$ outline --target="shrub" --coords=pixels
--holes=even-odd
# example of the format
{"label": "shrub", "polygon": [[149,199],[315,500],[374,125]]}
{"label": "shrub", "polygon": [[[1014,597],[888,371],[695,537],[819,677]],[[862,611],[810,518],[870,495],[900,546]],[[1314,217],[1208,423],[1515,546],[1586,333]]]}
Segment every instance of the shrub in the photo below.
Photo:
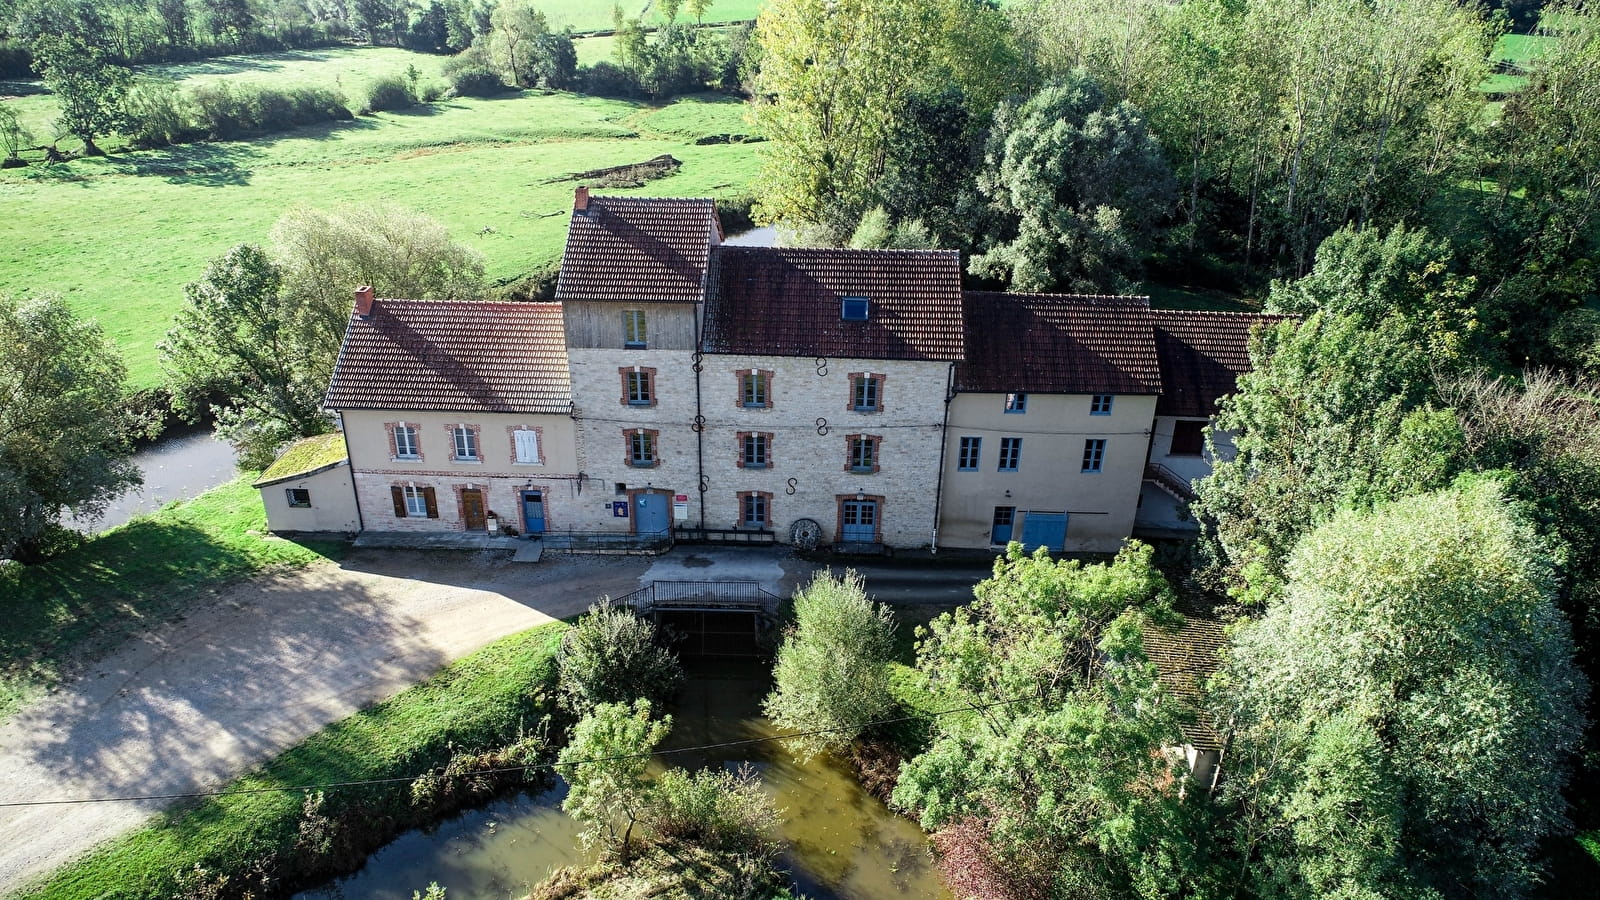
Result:
{"label": "shrub", "polygon": [[590,607],[588,611],[564,637],[558,661],[561,694],[565,705],[581,714],[603,703],[624,703],[643,698],[659,704],[676,691],[684,676],[677,659],[671,651],[656,645],[654,625],[634,615],[630,610],[613,606],[608,599]]}
{"label": "shrub", "polygon": [[366,104],[362,110],[363,114],[410,108],[415,105],[416,101],[405,78],[399,75],[391,75],[379,79],[370,86]]}
{"label": "shrub", "polygon": [[644,825],[659,838],[685,841],[710,850],[771,852],[774,848],[771,835],[781,818],[764,792],[753,770],[746,766],[736,774],[723,770],[702,770],[691,773],[681,769],[669,769],[656,779],[652,796],[643,817]]}
{"label": "shrub", "polygon": [[132,146],[145,149],[189,141],[199,136],[190,103],[174,82],[162,79],[140,79],[124,98],[124,110],[127,122],[125,135]]}
{"label": "shrub", "polygon": [[643,91],[638,78],[632,73],[610,62],[602,61],[579,69],[576,76],[576,85],[578,90],[584,93],[600,96],[621,97],[636,97],[642,95]]}
{"label": "shrub", "polygon": [[250,129],[250,116],[247,102],[240,98],[227,83],[218,83],[196,87],[191,95],[196,111],[196,124],[211,140],[226,140],[234,138]]}
{"label": "shrub", "polygon": [[509,88],[499,74],[483,66],[470,66],[452,72],[449,76],[452,89],[457,96],[482,97],[490,97],[504,92]]}
{"label": "shrub", "polygon": [[775,690],[764,701],[765,714],[783,730],[806,731],[827,730],[790,740],[791,747],[800,755],[845,750],[870,721],[882,717],[894,704],[888,689],[887,666],[893,655],[893,613],[866,597],[861,577],[851,569],[840,579],[829,572],[819,573],[809,585],[795,596],[796,622],[785,635],[774,670]]}

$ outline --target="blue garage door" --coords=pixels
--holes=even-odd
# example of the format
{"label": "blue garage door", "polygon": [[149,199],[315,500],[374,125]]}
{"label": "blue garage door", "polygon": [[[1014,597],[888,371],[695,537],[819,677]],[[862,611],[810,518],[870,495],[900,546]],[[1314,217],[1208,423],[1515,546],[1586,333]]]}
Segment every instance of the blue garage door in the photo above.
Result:
{"label": "blue garage door", "polygon": [[1021,540],[1026,550],[1031,551],[1041,546],[1047,547],[1050,551],[1059,552],[1063,550],[1068,516],[1064,513],[1052,513],[1030,512],[1026,514]]}
{"label": "blue garage door", "polygon": [[635,494],[635,530],[637,535],[666,535],[670,529],[669,511],[667,506],[668,498],[665,494],[645,493]]}

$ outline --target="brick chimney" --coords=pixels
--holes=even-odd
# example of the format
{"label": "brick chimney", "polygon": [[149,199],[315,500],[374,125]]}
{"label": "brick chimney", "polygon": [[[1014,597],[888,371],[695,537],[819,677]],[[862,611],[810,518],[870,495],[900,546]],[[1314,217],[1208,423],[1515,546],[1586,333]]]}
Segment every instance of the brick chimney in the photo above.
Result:
{"label": "brick chimney", "polygon": [[575,191],[574,202],[573,209],[575,213],[583,214],[587,214],[589,206],[589,188],[586,186],[579,186]]}
{"label": "brick chimney", "polygon": [[360,286],[355,291],[355,314],[363,319],[370,316],[375,297],[373,286]]}

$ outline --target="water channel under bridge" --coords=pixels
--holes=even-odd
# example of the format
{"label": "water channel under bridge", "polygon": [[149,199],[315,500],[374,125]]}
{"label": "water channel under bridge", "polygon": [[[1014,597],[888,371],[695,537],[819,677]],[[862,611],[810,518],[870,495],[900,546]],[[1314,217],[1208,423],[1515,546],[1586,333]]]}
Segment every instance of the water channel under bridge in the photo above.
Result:
{"label": "water channel under bridge", "polygon": [[782,599],[753,581],[653,581],[644,588],[619,598],[615,602],[651,619],[681,655],[699,657],[730,657],[753,658],[769,655]]}

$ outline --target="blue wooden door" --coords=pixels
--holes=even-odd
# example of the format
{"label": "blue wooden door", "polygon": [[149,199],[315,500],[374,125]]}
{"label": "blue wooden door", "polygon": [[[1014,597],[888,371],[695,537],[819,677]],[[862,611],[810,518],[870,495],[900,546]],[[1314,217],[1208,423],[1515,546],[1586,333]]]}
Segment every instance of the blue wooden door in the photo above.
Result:
{"label": "blue wooden door", "polygon": [[543,534],[545,530],[545,516],[542,492],[538,491],[524,491],[522,495],[524,530],[527,535]]}
{"label": "blue wooden door", "polygon": [[1064,513],[1041,513],[1029,512],[1026,516],[1023,527],[1022,542],[1026,549],[1030,551],[1042,546],[1056,552],[1063,551],[1068,516]]}
{"label": "blue wooden door", "polygon": [[665,535],[669,530],[669,514],[666,495],[648,493],[639,493],[634,496],[635,532],[640,535]]}
{"label": "blue wooden door", "polygon": [[996,507],[994,513],[991,537],[991,544],[1002,545],[1009,543],[1012,538],[1015,509],[1014,507]]}
{"label": "blue wooden door", "polygon": [[877,539],[877,523],[878,503],[873,500],[846,500],[843,504],[843,515],[841,540],[846,543],[875,543]]}

